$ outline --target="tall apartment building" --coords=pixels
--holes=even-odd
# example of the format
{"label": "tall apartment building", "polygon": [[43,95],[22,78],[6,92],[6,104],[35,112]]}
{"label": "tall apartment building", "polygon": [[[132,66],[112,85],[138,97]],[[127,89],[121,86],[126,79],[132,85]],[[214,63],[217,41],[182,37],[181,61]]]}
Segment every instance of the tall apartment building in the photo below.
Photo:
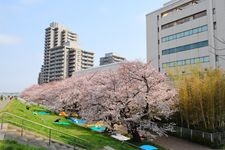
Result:
{"label": "tall apartment building", "polygon": [[209,67],[209,66],[214,68],[219,67],[225,69],[225,0],[173,0],[163,5],[165,6],[155,11],[146,15],[147,33],[147,60],[152,62],[153,66],[162,72],[179,68],[178,70],[185,73],[185,70],[188,66],[198,64],[205,68]]}
{"label": "tall apartment building", "polygon": [[111,52],[112,53],[106,53],[105,56],[100,58],[100,65],[104,65],[118,62],[123,62],[121,61],[127,60],[123,57],[122,57],[119,55],[115,53]]}
{"label": "tall apartment building", "polygon": [[49,27],[45,29],[45,42],[44,59],[44,63],[42,66],[38,81],[39,84],[46,83],[57,80],[59,80],[72,76],[73,72],[91,67],[94,65],[94,53],[85,51],[81,49],[78,43],[78,37],[76,33],[74,33],[67,28],[57,23],[53,22],[54,23],[51,23]]}

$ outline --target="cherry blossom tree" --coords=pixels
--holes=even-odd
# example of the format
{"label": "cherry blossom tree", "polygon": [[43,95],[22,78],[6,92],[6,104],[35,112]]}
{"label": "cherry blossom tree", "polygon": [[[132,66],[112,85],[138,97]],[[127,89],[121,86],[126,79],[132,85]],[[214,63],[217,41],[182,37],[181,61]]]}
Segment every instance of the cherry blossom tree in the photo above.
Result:
{"label": "cherry blossom tree", "polygon": [[175,89],[170,87],[167,82],[168,82],[164,76],[156,71],[151,65],[136,61],[137,62],[126,62],[121,65],[118,70],[114,71],[106,70],[108,71],[100,71],[96,73],[90,73],[83,75],[77,76],[57,82],[41,85],[36,85],[29,88],[23,92],[23,96],[26,100],[30,100],[39,103],[44,100],[45,101],[45,105],[53,107],[57,110],[61,110],[63,109],[72,112],[76,112],[81,117],[91,122],[94,121],[104,121],[107,125],[109,129],[114,130],[115,125],[121,125],[127,128],[128,131],[136,141],[140,141],[140,133],[149,137],[153,137],[156,135],[164,135],[168,129],[171,129],[171,124],[167,123],[162,124],[162,120],[166,120],[176,111],[175,106],[177,102]]}

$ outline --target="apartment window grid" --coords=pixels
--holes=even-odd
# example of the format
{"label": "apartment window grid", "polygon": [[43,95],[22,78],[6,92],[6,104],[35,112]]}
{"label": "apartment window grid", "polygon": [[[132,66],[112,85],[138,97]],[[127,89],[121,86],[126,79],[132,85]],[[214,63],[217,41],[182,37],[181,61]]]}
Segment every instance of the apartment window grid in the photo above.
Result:
{"label": "apartment window grid", "polygon": [[203,25],[205,26],[202,26],[188,30],[174,34],[168,36],[162,37],[162,42],[165,43],[163,42],[168,42],[174,40],[182,38],[196,34],[203,32],[208,31],[208,25]]}
{"label": "apartment window grid", "polygon": [[175,61],[163,63],[162,66],[163,69],[168,68],[182,66],[190,65],[195,64],[206,63],[210,61],[209,58],[209,56],[202,56],[204,57],[199,57],[188,59]]}
{"label": "apartment window grid", "polygon": [[162,55],[166,55],[180,52],[185,51],[186,51],[190,50],[204,47],[208,46],[208,40],[204,41],[203,41],[191,44],[181,46],[177,47],[164,50],[162,50]]}

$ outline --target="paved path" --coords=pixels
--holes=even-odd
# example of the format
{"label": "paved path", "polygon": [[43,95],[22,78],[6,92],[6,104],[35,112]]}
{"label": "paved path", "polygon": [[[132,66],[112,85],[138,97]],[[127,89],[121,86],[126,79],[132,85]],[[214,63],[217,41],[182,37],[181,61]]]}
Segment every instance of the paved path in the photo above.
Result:
{"label": "paved path", "polygon": [[169,137],[160,137],[153,141],[155,142],[152,142],[158,145],[162,145],[161,146],[166,148],[170,150],[213,150],[205,146],[194,143],[191,142],[186,140],[171,136],[167,136]]}
{"label": "paved path", "polygon": [[4,108],[10,101],[8,100],[3,100],[1,101],[0,99],[0,110]]}

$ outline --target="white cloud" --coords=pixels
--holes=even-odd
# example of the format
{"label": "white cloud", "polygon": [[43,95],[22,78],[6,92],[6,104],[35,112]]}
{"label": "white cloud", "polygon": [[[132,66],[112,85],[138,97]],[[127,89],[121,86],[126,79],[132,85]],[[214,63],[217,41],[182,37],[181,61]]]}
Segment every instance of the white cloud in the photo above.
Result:
{"label": "white cloud", "polygon": [[23,41],[21,37],[16,36],[12,35],[1,35],[0,33],[0,46],[5,45],[9,46],[13,45],[17,45],[21,43],[23,42],[21,41]]}

